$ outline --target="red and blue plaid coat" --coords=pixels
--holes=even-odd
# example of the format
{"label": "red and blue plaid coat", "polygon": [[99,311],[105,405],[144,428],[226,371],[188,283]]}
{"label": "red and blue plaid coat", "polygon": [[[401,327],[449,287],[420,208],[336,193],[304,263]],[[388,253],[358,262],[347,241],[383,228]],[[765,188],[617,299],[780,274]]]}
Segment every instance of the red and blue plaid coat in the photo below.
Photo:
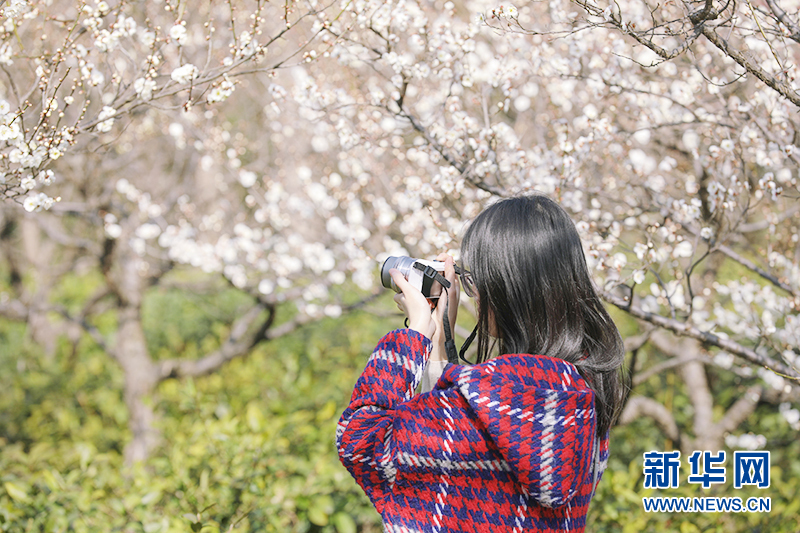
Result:
{"label": "red and blue plaid coat", "polygon": [[[336,438],[340,459],[382,515],[385,530],[392,533],[433,532],[584,532],[587,511],[593,492],[593,456],[596,426],[594,394],[570,362],[539,355],[504,355],[475,366],[448,365],[432,391],[414,395],[432,346],[427,338],[412,330],[396,330],[386,335],[378,344],[356,386],[350,403],[339,421]],[[608,436],[600,440],[597,480],[607,464]]]}

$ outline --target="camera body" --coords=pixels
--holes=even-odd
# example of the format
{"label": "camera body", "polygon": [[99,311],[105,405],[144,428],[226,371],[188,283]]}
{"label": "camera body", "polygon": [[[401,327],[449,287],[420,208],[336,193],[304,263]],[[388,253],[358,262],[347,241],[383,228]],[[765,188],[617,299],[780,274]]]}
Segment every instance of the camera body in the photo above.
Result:
{"label": "camera body", "polygon": [[435,280],[428,267],[441,274],[444,272],[445,263],[440,261],[431,261],[403,256],[391,256],[386,259],[381,267],[381,282],[383,286],[396,292],[401,292],[392,279],[389,272],[393,268],[398,270],[410,284],[419,290],[427,299],[438,299],[442,291],[442,285]]}

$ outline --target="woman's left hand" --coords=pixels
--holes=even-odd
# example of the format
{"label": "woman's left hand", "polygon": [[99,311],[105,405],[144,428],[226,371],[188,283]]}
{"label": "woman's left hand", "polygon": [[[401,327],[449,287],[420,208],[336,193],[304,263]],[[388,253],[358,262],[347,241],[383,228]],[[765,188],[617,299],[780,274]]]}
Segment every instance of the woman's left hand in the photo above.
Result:
{"label": "woman's left hand", "polygon": [[434,317],[436,324],[436,330],[432,339],[433,345],[431,356],[431,360],[447,360],[447,356],[445,346],[446,338],[443,321],[444,314],[446,306],[449,310],[448,317],[451,330],[451,337],[455,339],[455,328],[460,298],[460,287],[458,277],[455,272],[455,264],[453,258],[449,255],[442,253],[435,260],[445,262],[444,277],[452,284],[446,293],[447,299],[444,298],[445,294],[444,290],[441,292],[443,297],[439,299]]}

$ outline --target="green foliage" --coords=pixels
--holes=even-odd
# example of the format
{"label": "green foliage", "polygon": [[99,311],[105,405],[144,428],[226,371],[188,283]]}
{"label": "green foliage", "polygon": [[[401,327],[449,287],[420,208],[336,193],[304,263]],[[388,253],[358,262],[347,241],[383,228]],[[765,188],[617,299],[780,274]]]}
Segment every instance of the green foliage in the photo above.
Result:
{"label": "green foliage", "polygon": [[[381,318],[359,311],[335,320],[326,320],[259,347],[209,377],[162,382],[153,399],[164,441],[148,462],[131,469],[123,467],[122,450],[130,438],[119,367],[86,337],[74,347],[61,338],[56,353],[49,358],[28,342],[24,325],[0,321],[0,531],[146,532],[241,531],[364,533],[381,531],[377,513],[338,460],[334,445],[335,425],[372,348],[381,335],[400,324],[399,318]],[[687,465],[682,467],[681,487],[661,494],[643,489],[642,452],[671,448],[649,420],[640,420],[612,432],[612,458],[590,509],[587,532],[798,531],[800,481],[800,443],[775,411],[764,405],[741,430],[767,434],[772,455],[772,486],[764,490],[703,489],[685,483]],[[248,302],[238,291],[219,286],[215,295],[204,296],[174,289],[149,293],[142,310],[149,348],[156,358],[195,356],[220,345],[229,325]],[[650,495],[689,496],[771,496],[771,514],[690,514],[644,513],[641,497]],[[671,404],[680,424],[690,428],[691,414],[682,383],[666,374],[641,385],[637,392]],[[717,402],[730,406],[747,384],[737,377],[722,373],[711,375]],[[59,292],[59,302],[71,309],[96,289],[96,280],[90,276]],[[635,327],[623,316],[615,316],[624,335],[635,334]],[[658,354],[641,350],[639,362],[649,365],[658,360]],[[98,321],[112,329],[116,320],[109,312]],[[376,308],[393,309],[389,293]],[[288,318],[283,309],[278,321]]]}
{"label": "green foliage", "polygon": [[[26,344],[24,326],[0,322],[0,386],[0,531],[129,531],[133,532],[224,531],[308,531],[338,533],[379,531],[379,516],[338,460],[334,444],[335,425],[376,340],[386,331],[388,323],[361,312],[334,320],[325,320],[287,337],[261,345],[247,357],[232,362],[216,374],[201,379],[163,382],[154,398],[164,445],[146,464],[129,470],[123,466],[122,450],[129,437],[119,369],[86,338],[73,356],[67,343],[60,344],[58,353],[51,359]],[[187,356],[217,346],[243,300],[231,291],[212,298],[167,293],[153,292],[144,306],[146,332],[151,350],[161,357]]]}

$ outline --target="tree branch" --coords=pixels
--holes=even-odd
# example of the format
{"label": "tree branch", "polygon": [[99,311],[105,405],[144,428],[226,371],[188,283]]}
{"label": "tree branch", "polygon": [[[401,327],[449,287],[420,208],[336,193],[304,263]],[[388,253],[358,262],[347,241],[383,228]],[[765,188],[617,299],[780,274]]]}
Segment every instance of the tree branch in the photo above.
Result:
{"label": "tree branch", "polygon": [[674,418],[665,406],[650,398],[639,396],[630,397],[626,406],[619,419],[618,425],[626,425],[643,416],[653,419],[661,431],[667,438],[676,443],[680,443],[681,439],[681,435]]}
{"label": "tree branch", "polygon": [[[765,230],[768,229],[773,222],[766,220],[762,220],[754,222],[741,224],[737,227],[739,233],[747,233]],[[800,212],[800,205],[794,205],[785,211],[777,215],[777,218],[774,223],[776,224],[793,217],[796,213]]]}
{"label": "tree branch", "polygon": [[402,108],[398,115],[408,120],[414,129],[423,135],[428,144],[438,152],[447,163],[457,170],[465,180],[478,188],[497,196],[502,197],[508,197],[509,193],[505,189],[488,184],[484,181],[474,177],[469,167],[462,164],[458,161],[441,146],[430,134],[417,118]]}
{"label": "tree branch", "polygon": [[[693,362],[685,361],[681,368],[681,373],[683,381],[686,386],[686,391],[694,410],[694,431],[695,437],[705,440],[709,437],[708,433],[713,424],[713,407],[714,403],[704,366],[698,361]],[[663,330],[652,335],[651,340],[658,350],[671,356],[674,361],[692,355],[696,355],[699,350],[699,344],[691,338],[681,338],[677,340],[673,337],[669,338]]]}
{"label": "tree branch", "polygon": [[784,82],[779,80],[765,71],[760,67],[749,60],[740,52],[730,47],[727,41],[718,35],[714,28],[703,25],[702,30],[703,35],[713,44],[733,60],[768,86],[789,100],[796,106],[800,107],[800,96]]}
{"label": "tree branch", "polygon": [[[229,338],[222,345],[219,349],[197,360],[175,359],[160,362],[160,382],[170,378],[193,377],[205,375],[212,373],[231,360],[247,354],[257,344],[263,340],[273,340],[284,336],[307,324],[318,320],[322,317],[314,317],[306,315],[298,315],[293,319],[272,328],[276,312],[276,306],[259,302],[233,324]],[[383,292],[376,292],[353,304],[343,307],[343,313],[359,309],[379,296]],[[257,329],[248,334],[260,315],[265,308],[269,314]]]}
{"label": "tree branch", "polygon": [[20,301],[16,299],[5,301],[0,302],[0,316],[12,320],[21,321],[25,321],[28,319],[29,311],[28,307]]}
{"label": "tree branch", "polygon": [[626,352],[634,351],[639,349],[646,344],[649,340],[655,328],[650,327],[646,331],[639,335],[631,337],[627,337],[624,341],[624,347]]}
{"label": "tree branch", "polygon": [[775,276],[767,272],[751,261],[743,257],[727,246],[725,245],[717,245],[712,250],[718,251],[752,271],[759,275],[771,283],[787,292],[792,296],[797,296],[793,287],[781,281]]}
{"label": "tree branch", "polygon": [[723,417],[715,426],[721,435],[727,432],[732,432],[754,412],[761,398],[764,391],[763,387],[756,385],[750,387],[725,413]]}
{"label": "tree branch", "polygon": [[710,345],[719,347],[754,364],[779,373],[785,378],[796,381],[800,381],[800,375],[793,369],[780,362],[758,354],[753,349],[745,347],[736,342],[711,333],[702,331],[695,326],[653,313],[644,311],[639,307],[633,306],[631,302],[624,298],[616,296],[607,291],[601,290],[599,292],[604,300],[635,317],[670,331],[678,335],[694,338]]}
{"label": "tree branch", "polygon": [[779,21],[793,33],[787,37],[799,43],[800,43],[800,26],[788,17],[787,13],[773,0],[765,0],[770,9]]}
{"label": "tree branch", "polygon": [[38,214],[29,218],[36,221],[41,230],[53,241],[64,246],[73,247],[84,250],[92,255],[99,255],[100,251],[99,247],[95,242],[88,239],[84,239],[66,234],[62,229],[56,225],[53,217],[42,214]]}
{"label": "tree branch", "polygon": [[690,357],[672,358],[650,367],[641,373],[635,376],[633,383],[634,387],[642,384],[655,375],[671,368],[678,367],[690,362],[707,362],[707,358],[695,356]]}
{"label": "tree branch", "polygon": [[86,316],[74,317],[70,315],[66,308],[59,306],[54,306],[47,310],[55,312],[68,321],[79,325],[98,345],[101,349],[116,359],[118,359],[115,350],[110,350],[107,341],[100,331],[86,320]]}
{"label": "tree branch", "polygon": [[222,344],[219,349],[197,360],[179,359],[170,359],[160,363],[159,381],[175,378],[206,375],[211,373],[233,359],[248,353],[251,348],[267,335],[264,334],[274,321],[275,311],[274,307],[267,308],[268,316],[257,329],[253,330],[252,327],[265,309],[261,304],[256,304],[232,325],[230,335]]}

